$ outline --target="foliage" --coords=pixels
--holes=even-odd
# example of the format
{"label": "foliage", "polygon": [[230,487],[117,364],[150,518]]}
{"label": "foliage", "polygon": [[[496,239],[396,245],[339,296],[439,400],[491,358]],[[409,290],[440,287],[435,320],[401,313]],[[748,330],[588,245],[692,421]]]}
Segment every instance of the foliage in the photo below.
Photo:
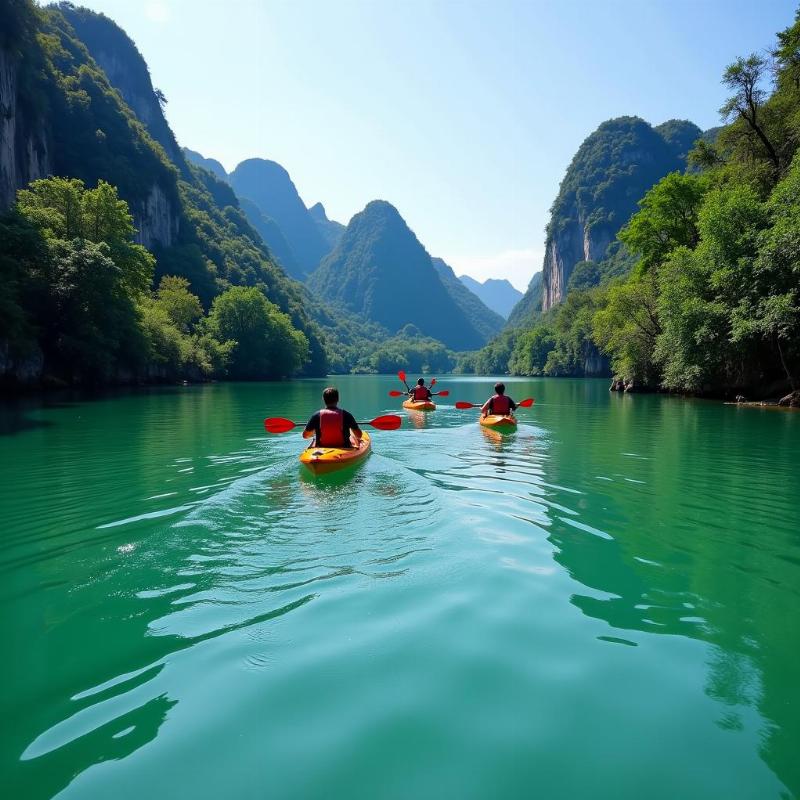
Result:
{"label": "foliage", "polygon": [[455,364],[455,355],[437,340],[422,336],[413,325],[408,325],[397,335],[383,342],[375,349],[356,364],[353,371],[364,373],[392,373],[402,369],[417,373],[451,372]]}
{"label": "foliage", "polygon": [[533,328],[522,333],[516,340],[508,365],[508,371],[512,374],[517,375],[536,376],[544,374],[544,368],[550,354],[556,345],[556,334],[552,327],[545,325],[538,325]]}
{"label": "foliage", "polygon": [[466,349],[481,346],[485,340],[464,311],[448,292],[434,269],[430,256],[395,208],[385,201],[372,201],[350,221],[336,249],[325,258],[308,280],[309,288],[325,301],[359,315],[395,333],[405,324],[412,323],[426,336],[438,339],[448,347],[455,349]]}
{"label": "foliage", "polygon": [[708,182],[703,177],[672,172],[649,190],[639,204],[640,209],[617,235],[630,252],[637,254],[644,269],[648,269],[661,263],[671,251],[681,246],[694,247],[698,242],[697,215]]}
{"label": "foliage", "polygon": [[290,318],[269,301],[260,290],[254,287],[232,287],[215,298],[206,322],[205,331],[219,341],[232,340],[236,342],[229,368],[230,377],[244,380],[275,379],[293,375],[300,369],[308,357],[309,344],[304,334],[293,327]]}

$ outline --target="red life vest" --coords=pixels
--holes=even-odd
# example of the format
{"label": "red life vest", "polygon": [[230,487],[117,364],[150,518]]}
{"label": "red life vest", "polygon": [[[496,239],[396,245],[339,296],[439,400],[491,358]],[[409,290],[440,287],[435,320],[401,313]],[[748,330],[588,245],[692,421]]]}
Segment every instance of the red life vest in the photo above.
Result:
{"label": "red life vest", "polygon": [[511,406],[509,398],[504,395],[498,395],[496,394],[491,398],[490,413],[500,415],[508,415],[511,411]]}
{"label": "red life vest", "polygon": [[426,387],[417,385],[413,390],[413,397],[414,401],[427,401],[429,396],[429,391]]}
{"label": "red life vest", "polygon": [[344,447],[346,444],[344,440],[343,425],[343,412],[339,409],[331,409],[328,408],[320,410],[320,433],[319,440],[316,444],[320,447]]}

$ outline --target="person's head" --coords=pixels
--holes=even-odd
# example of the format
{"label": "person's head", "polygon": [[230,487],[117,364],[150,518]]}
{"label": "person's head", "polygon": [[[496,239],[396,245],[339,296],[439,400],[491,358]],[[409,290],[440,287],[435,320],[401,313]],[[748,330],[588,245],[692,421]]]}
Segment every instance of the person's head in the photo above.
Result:
{"label": "person's head", "polygon": [[424,386],[424,380],[423,378],[419,378],[417,382],[417,385],[420,386]]}
{"label": "person's head", "polygon": [[323,392],[323,400],[327,408],[336,406],[339,401],[339,393],[337,388],[333,387],[326,387]]}
{"label": "person's head", "polygon": [[503,395],[505,391],[505,387],[504,383],[500,382],[497,382],[494,387],[495,393],[499,395]]}

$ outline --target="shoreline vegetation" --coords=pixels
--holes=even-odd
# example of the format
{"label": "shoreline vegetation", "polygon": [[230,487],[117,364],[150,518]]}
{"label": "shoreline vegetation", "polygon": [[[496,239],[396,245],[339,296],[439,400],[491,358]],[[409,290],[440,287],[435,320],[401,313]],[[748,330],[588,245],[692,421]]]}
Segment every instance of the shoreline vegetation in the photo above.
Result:
{"label": "shoreline vegetation", "polygon": [[[17,165],[15,191],[0,222],[0,395],[9,396],[76,387],[176,385],[214,380],[274,380],[342,374],[422,373],[612,378],[612,392],[658,392],[731,401],[800,404],[800,13],[768,54],[737,59],[722,75],[730,96],[720,112],[725,125],[704,133],[684,119],[653,126],[633,116],[606,121],[584,141],[562,183],[547,231],[548,253],[580,229],[591,252],[551,273],[548,258],[498,335],[501,319],[487,310],[476,327],[472,320],[480,310],[440,259],[432,259],[391,204],[374,200],[344,228],[317,211],[333,249],[316,261],[326,245],[317,233],[318,255],[306,257],[299,281],[284,271],[249,218],[230,181],[187,160],[163,117],[164,95],[152,86],[146,64],[127,35],[107,17],[66,3],[39,8],[29,0],[16,0],[0,39],[0,65],[13,79],[14,153],[35,152],[40,162]],[[413,263],[415,279],[435,308],[410,319],[402,311],[415,300],[397,275]],[[112,84],[99,62],[109,42],[125,63]],[[273,163],[269,170],[295,191],[286,171]],[[658,165],[635,159],[643,146]],[[295,210],[304,220],[308,211],[295,196]],[[450,307],[450,315],[435,315],[436,306]],[[438,328],[424,328],[433,316]]]}

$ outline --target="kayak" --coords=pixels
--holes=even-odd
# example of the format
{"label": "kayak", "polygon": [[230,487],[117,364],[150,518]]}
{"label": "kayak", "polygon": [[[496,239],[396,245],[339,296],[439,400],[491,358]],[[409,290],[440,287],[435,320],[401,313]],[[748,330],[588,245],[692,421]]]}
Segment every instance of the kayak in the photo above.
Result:
{"label": "kayak", "polygon": [[479,417],[479,424],[485,427],[493,429],[502,432],[511,432],[517,429],[517,421],[513,414],[504,415],[494,414]]}
{"label": "kayak", "polygon": [[359,446],[351,448],[340,448],[314,447],[308,448],[302,452],[298,460],[314,474],[322,474],[360,463],[369,455],[371,448],[371,441],[368,433],[363,432]]}
{"label": "kayak", "polygon": [[408,399],[402,402],[402,406],[407,409],[419,411],[431,411],[436,409],[436,404],[432,401],[416,401]]}

